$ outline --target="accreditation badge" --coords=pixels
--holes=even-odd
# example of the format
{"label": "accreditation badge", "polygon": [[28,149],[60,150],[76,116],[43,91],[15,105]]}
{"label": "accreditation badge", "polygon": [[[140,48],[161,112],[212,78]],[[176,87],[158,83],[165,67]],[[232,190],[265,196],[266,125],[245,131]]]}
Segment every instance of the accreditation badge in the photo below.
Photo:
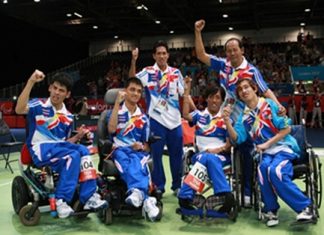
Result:
{"label": "accreditation badge", "polygon": [[164,113],[162,112],[167,112],[168,110],[168,101],[165,99],[161,97],[160,96],[157,103],[154,107],[153,110],[160,114]]}

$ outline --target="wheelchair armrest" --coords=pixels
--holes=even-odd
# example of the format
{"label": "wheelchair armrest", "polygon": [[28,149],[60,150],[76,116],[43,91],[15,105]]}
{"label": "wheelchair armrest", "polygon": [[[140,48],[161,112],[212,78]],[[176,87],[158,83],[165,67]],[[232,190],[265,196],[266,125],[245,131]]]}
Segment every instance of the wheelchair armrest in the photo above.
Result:
{"label": "wheelchair armrest", "polygon": [[119,173],[112,159],[106,159],[103,161],[103,165],[101,170],[103,175],[106,176],[118,176],[119,174]]}
{"label": "wheelchair armrest", "polygon": [[105,155],[105,156],[109,153],[111,152],[112,146],[113,145],[112,141],[111,141],[107,139],[99,139],[98,142],[98,147],[99,153],[101,156]]}
{"label": "wheelchair armrest", "polygon": [[312,147],[312,145],[306,142],[305,145],[306,149],[311,149]]}
{"label": "wheelchair armrest", "polygon": [[160,140],[163,139],[159,136],[158,136],[153,135],[149,137],[148,142],[149,145],[155,143],[155,142]]}
{"label": "wheelchair armrest", "polygon": [[293,178],[296,179],[294,178],[298,178],[306,173],[304,172],[307,172],[308,168],[309,167],[305,164],[296,164],[298,165],[294,165],[293,168]]}

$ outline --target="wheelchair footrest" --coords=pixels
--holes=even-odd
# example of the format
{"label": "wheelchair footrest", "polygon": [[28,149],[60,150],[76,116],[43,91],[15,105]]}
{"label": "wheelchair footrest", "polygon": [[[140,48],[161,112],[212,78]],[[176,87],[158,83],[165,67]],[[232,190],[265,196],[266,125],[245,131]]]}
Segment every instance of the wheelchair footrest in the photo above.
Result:
{"label": "wheelchair footrest", "polygon": [[315,224],[317,223],[317,219],[314,218],[310,220],[305,220],[295,221],[290,224],[290,226],[304,226],[306,224]]}
{"label": "wheelchair footrest", "polygon": [[189,216],[198,216],[202,218],[203,216],[203,212],[204,212],[202,208],[193,210],[191,209],[182,208],[178,208],[177,211],[177,213],[182,215]]}

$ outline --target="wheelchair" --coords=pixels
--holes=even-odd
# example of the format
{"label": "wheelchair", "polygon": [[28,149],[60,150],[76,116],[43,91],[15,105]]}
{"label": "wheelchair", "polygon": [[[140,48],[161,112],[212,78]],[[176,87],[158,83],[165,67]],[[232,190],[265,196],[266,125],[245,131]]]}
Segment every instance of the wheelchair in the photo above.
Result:
{"label": "wheelchair", "polygon": [[[22,224],[28,226],[33,226],[38,224],[41,216],[40,208],[50,206],[50,213],[52,217],[57,217],[54,192],[56,183],[58,182],[59,174],[52,171],[50,167],[46,167],[38,168],[33,164],[32,159],[26,144],[24,144],[22,148],[19,160],[19,167],[20,175],[16,176],[13,180],[11,189],[12,203],[15,212],[19,217]],[[84,218],[91,212],[83,210],[83,206],[78,199],[78,189],[77,189],[70,204],[75,212],[73,215],[78,218]],[[49,209],[43,208],[46,212]]]}
{"label": "wheelchair", "polygon": [[[238,151],[237,153],[232,146],[231,151],[231,164],[223,166],[223,170],[234,195],[235,204],[232,208],[230,212],[226,213],[217,211],[225,204],[225,196],[210,195],[209,191],[212,187],[212,182],[208,179],[204,188],[201,192],[197,192],[193,200],[193,205],[198,209],[190,210],[180,207],[176,209],[176,213],[180,215],[182,220],[186,222],[190,223],[196,219],[213,219],[222,218],[229,219],[235,222],[237,217],[240,210],[240,200],[242,192],[241,185],[240,181],[242,180],[241,174],[240,163],[241,159],[238,155]],[[194,167],[191,160],[194,154],[198,151],[194,145],[195,144],[188,144],[184,146],[184,150],[183,173],[184,171],[183,181],[187,177],[189,173]]]}
{"label": "wheelchair", "polygon": [[[19,217],[22,224],[26,226],[33,226],[39,223],[41,216],[41,211],[50,211],[51,216],[55,218],[57,216],[54,191],[59,178],[59,174],[52,171],[50,167],[45,167],[39,168],[34,165],[29,151],[26,144],[24,144],[19,158],[19,168],[20,174],[13,179],[11,191],[12,197],[12,204],[15,212]],[[78,188],[77,188],[70,204],[74,211],[73,216],[77,218],[85,218],[92,211],[88,210],[83,210],[83,206],[78,199]],[[88,142],[85,139],[83,143]],[[46,209],[49,205],[50,209]]]}
{"label": "wheelchair", "polygon": [[[98,169],[101,174],[98,178],[98,193],[109,203],[109,207],[99,212],[98,216],[104,224],[109,225],[113,224],[113,217],[118,216],[131,216],[134,218],[141,218],[144,216],[148,221],[148,218],[142,207],[136,208],[125,203],[125,200],[127,196],[127,187],[125,183],[121,178],[113,160],[107,157],[111,152],[112,148],[112,141],[108,132],[107,114],[109,110],[104,110],[101,114],[98,121],[97,130],[97,143],[99,159]],[[150,183],[149,192],[149,196],[155,197],[157,200],[157,207],[159,208],[160,212],[155,221],[158,221],[162,219],[163,204],[161,200],[161,196],[156,191],[156,189],[152,183]],[[111,89],[106,92],[104,99],[106,104],[113,105],[115,101],[117,94],[120,89]],[[148,161],[149,172],[151,172],[153,168],[153,163],[151,159]],[[159,137],[151,137],[149,142],[158,141]]]}
{"label": "wheelchair", "polygon": [[[319,208],[321,207],[322,197],[322,183],[321,168],[322,164],[320,160],[318,155],[313,150],[311,145],[307,142],[306,133],[306,127],[303,125],[293,125],[291,128],[291,135],[296,139],[299,146],[301,150],[301,154],[299,158],[293,161],[293,180],[298,179],[304,183],[304,187],[302,189],[303,193],[308,196],[311,200],[311,207],[310,207],[313,217],[311,221],[314,224],[316,224],[319,218]],[[263,206],[260,187],[257,180],[257,169],[259,162],[258,157],[255,157],[254,164],[254,181],[253,204],[255,211],[257,211],[258,220],[262,220],[263,218],[262,210]],[[303,222],[296,221],[290,225],[294,225],[303,224]]]}

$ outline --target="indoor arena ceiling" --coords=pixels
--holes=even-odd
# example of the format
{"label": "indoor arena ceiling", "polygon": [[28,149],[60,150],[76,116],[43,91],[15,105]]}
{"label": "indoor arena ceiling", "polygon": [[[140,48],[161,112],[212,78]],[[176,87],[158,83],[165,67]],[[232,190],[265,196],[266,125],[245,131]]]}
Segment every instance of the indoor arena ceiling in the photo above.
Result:
{"label": "indoor arena ceiling", "polygon": [[[197,19],[204,18],[207,23],[205,31],[227,31],[231,26],[235,30],[245,30],[250,29],[257,30],[272,27],[282,27],[291,26],[299,28],[301,23],[305,23],[306,27],[310,25],[324,25],[324,0],[318,0],[195,0],[34,0],[1,0],[0,12],[39,27],[45,28],[66,36],[82,41],[88,41],[118,37],[127,39],[134,38],[138,39],[145,36],[166,35],[173,31],[174,35],[192,33],[194,23]],[[228,17],[224,18],[225,13]]]}

